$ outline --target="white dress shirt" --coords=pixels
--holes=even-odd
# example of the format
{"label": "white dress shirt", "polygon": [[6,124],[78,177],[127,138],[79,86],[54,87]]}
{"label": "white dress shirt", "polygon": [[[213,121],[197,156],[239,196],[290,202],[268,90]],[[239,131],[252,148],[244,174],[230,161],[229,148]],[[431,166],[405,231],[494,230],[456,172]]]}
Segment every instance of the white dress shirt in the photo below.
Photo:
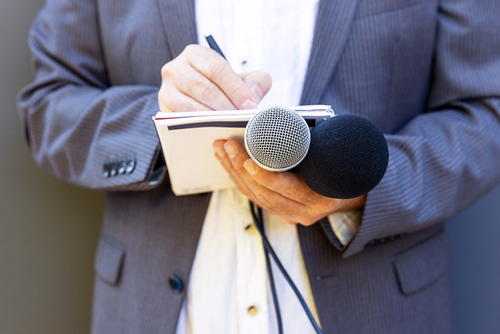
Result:
{"label": "white dress shirt", "polygon": [[[198,245],[185,300],[181,308],[176,334],[192,334],[277,333],[277,326],[272,296],[268,279],[262,242],[252,220],[247,199],[234,188],[214,192],[206,216]],[[234,70],[237,74],[260,69],[269,73],[273,81],[272,88],[260,103],[260,107],[275,105],[295,106],[299,104],[311,48],[315,21],[319,0],[197,0],[195,9],[199,44],[207,45],[203,36],[208,32],[212,34]],[[296,226],[287,224],[278,217],[265,212],[264,219],[266,233],[270,242],[284,266],[302,294],[316,319],[318,318],[299,243]],[[285,333],[314,333],[314,330],[292,290],[271,259]],[[346,244],[358,228],[355,224],[351,224],[340,217],[332,220],[332,227],[342,243]]]}

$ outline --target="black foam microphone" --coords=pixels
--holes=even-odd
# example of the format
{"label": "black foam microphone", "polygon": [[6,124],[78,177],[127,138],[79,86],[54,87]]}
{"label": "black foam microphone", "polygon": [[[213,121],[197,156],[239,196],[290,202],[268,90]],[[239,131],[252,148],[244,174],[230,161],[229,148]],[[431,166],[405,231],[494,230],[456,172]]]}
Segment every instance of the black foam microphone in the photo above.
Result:
{"label": "black foam microphone", "polygon": [[388,147],[385,137],[376,125],[362,116],[350,114],[345,114],[332,117],[321,123],[311,131],[311,142],[308,153],[299,166],[300,174],[307,185],[316,192],[327,197],[343,199],[358,197],[371,191],[382,179],[385,174],[388,165],[389,155]]}

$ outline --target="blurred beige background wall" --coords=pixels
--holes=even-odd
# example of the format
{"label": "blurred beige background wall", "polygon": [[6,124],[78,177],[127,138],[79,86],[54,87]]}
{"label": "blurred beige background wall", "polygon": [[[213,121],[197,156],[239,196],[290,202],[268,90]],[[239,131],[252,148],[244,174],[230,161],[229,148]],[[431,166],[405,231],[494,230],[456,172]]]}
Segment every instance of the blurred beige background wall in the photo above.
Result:
{"label": "blurred beige background wall", "polygon": [[[93,274],[93,259],[100,226],[104,197],[102,193],[80,189],[64,184],[40,170],[31,159],[23,139],[15,104],[15,96],[20,89],[31,80],[27,39],[29,27],[38,10],[43,4],[43,0],[0,0],[0,228],[0,334],[69,334],[89,333]],[[452,249],[452,284],[458,333],[500,333],[500,187],[497,187],[486,197],[447,223]]]}
{"label": "blurred beige background wall", "polygon": [[15,96],[20,89],[31,80],[27,37],[30,24],[43,2],[39,0],[0,0],[0,238],[0,334],[69,334],[89,333],[93,274],[93,261],[102,215],[104,197],[102,193],[79,189],[65,184],[39,169],[32,160],[24,142],[15,104]]}

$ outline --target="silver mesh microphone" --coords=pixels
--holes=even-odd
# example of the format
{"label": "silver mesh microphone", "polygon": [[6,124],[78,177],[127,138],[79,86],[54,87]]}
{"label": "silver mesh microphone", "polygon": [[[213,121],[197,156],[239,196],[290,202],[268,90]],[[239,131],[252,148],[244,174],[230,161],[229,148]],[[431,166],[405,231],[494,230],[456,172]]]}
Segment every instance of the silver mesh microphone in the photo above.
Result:
{"label": "silver mesh microphone", "polygon": [[307,124],[303,117],[290,108],[279,106],[274,106],[267,109],[263,109],[254,115],[247,124],[244,137],[245,147],[250,157],[261,167],[267,170],[276,172],[289,170],[295,167],[303,160],[307,153],[310,145],[311,135]]}

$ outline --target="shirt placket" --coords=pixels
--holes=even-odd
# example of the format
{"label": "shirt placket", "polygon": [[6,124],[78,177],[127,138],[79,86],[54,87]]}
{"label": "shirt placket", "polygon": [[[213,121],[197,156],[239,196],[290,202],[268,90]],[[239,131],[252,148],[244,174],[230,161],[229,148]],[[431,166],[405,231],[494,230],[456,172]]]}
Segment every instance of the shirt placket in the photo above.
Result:
{"label": "shirt placket", "polygon": [[234,220],[234,233],[236,240],[236,291],[239,334],[254,333],[269,334],[269,311],[267,291],[267,277],[263,249],[259,234],[252,222],[249,210],[248,200],[244,196],[237,194],[235,199],[236,207]]}

